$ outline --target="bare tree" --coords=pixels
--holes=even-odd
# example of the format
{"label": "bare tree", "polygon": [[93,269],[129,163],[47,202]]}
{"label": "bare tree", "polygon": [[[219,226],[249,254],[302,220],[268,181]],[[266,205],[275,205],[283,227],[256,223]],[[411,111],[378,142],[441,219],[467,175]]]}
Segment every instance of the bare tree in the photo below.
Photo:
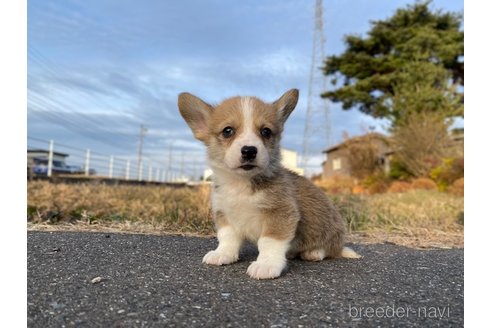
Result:
{"label": "bare tree", "polygon": [[375,140],[378,136],[372,132],[361,137],[350,139],[346,139],[345,143],[347,158],[350,168],[351,175],[358,179],[361,179],[379,172],[382,168],[379,162],[380,150]]}
{"label": "bare tree", "polygon": [[440,164],[443,158],[451,156],[451,139],[448,130],[450,123],[444,119],[441,113],[431,112],[414,112],[408,114],[404,124],[400,125],[393,130],[393,144],[395,151],[395,160],[399,162],[408,172],[415,176],[427,176],[432,168]]}

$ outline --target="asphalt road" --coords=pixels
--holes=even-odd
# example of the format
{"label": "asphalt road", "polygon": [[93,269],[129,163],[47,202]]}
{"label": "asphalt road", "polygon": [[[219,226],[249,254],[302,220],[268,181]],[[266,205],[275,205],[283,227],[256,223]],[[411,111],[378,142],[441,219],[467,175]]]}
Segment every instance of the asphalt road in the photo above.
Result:
{"label": "asphalt road", "polygon": [[256,281],[246,276],[246,269],[258,252],[250,245],[244,246],[238,263],[221,267],[206,266],[200,262],[204,254],[217,245],[215,239],[168,236],[92,233],[56,232],[28,232],[28,304],[27,321],[28,327],[276,327],[381,327],[438,326],[446,327],[463,326],[464,310],[463,249],[431,250],[418,250],[387,244],[365,245],[350,245],[365,258],[358,260],[340,259],[311,263],[298,260],[290,261],[288,271],[276,280]]}

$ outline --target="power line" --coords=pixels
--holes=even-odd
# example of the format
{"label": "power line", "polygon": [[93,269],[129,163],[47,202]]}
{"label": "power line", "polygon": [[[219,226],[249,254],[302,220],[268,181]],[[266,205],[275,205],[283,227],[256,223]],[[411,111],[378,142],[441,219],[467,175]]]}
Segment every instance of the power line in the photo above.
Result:
{"label": "power line", "polygon": [[61,114],[45,109],[46,103],[42,100],[37,100],[30,98],[32,99],[28,99],[28,109],[31,115],[39,116],[42,119],[47,120],[68,130],[73,133],[80,135],[87,138],[90,138],[99,142],[105,144],[125,150],[128,150],[128,147],[125,147],[120,144],[109,141],[112,139],[101,139],[100,135],[96,134],[93,129],[84,125],[85,124],[79,124],[65,117]]}
{"label": "power line", "polygon": [[[56,68],[56,65],[50,63],[49,60],[44,57],[37,51],[33,48],[29,46],[28,51],[32,55],[27,57],[35,62],[46,72],[53,78],[56,80],[63,80],[63,76],[69,76],[70,74],[64,69]],[[115,110],[115,108],[104,100],[94,95],[89,95],[77,88],[75,88],[70,84],[65,84],[64,88],[74,91],[76,95],[80,95],[79,99],[84,99],[95,106],[97,108],[102,108]],[[97,126],[101,123],[93,119],[88,115],[83,113],[77,112],[77,114],[90,121]],[[106,117],[105,122],[115,126],[119,123],[110,119],[110,117]],[[75,112],[72,108],[74,107],[64,104],[65,110]],[[28,83],[28,89],[37,94],[38,92],[31,87]],[[56,100],[60,102],[64,97],[59,95]],[[32,75],[28,74],[28,81],[32,79]],[[68,99],[68,103],[72,103],[75,99]],[[44,97],[49,97],[45,95],[41,95]]]}
{"label": "power line", "polygon": [[[58,95],[56,98],[41,94],[37,91],[29,84],[29,80],[33,79],[32,75],[28,74],[28,112],[42,119],[67,129],[71,132],[97,141],[101,143],[122,149],[128,151],[130,147],[125,147],[120,144],[112,142],[110,138],[102,140],[95,130],[108,135],[112,135],[122,140],[133,143],[138,139],[135,133],[135,140],[127,133],[118,132],[107,127],[121,125],[121,123],[111,119],[108,115],[104,120],[97,120],[87,114],[74,110],[73,99],[68,99],[67,96]],[[28,44],[28,58],[33,63],[39,66],[48,76],[57,80],[63,80],[65,76],[70,76],[69,72],[59,65],[54,64],[36,49]],[[86,100],[98,108],[115,109],[112,105],[99,96],[93,96],[74,87],[70,84],[67,84],[63,87],[72,91],[82,99]],[[164,163],[147,156],[142,155],[140,160],[145,159],[153,163]],[[168,168],[173,169],[172,165],[168,165]]]}
{"label": "power line", "polygon": [[[104,121],[100,120],[98,121],[86,114],[74,111],[72,106],[66,103],[73,103],[72,99],[65,100],[64,97],[59,96],[55,98],[39,94],[28,84],[28,101],[37,105],[37,108],[43,110],[43,114],[38,113],[38,117],[47,118],[51,122],[55,124],[61,125],[66,128],[67,124],[78,130],[84,130],[83,136],[93,135],[92,130],[96,129],[104,133],[118,137],[118,140],[127,140],[133,142],[136,140],[132,138],[127,134],[117,132],[113,129],[110,130],[105,127],[110,126],[115,126],[119,125],[108,117],[105,117]],[[48,59],[47,59],[31,46],[28,49],[29,58],[39,65],[54,78],[61,79],[60,72],[54,65],[50,64]],[[94,101],[95,97],[91,97],[68,84],[69,89],[74,91],[90,101],[97,106],[107,106],[107,104]],[[76,116],[78,120],[74,121],[62,114],[64,113],[72,113]],[[62,113],[57,113],[54,111],[49,112],[46,108],[55,109]],[[98,138],[98,142],[107,143],[103,141]],[[116,144],[111,141],[113,147]],[[90,129],[85,127],[90,125]],[[103,121],[105,125],[101,125]],[[31,77],[28,73],[28,78]]]}
{"label": "power line", "polygon": [[[32,94],[28,88],[28,102],[37,101],[38,103],[42,103],[45,111],[50,112],[55,116],[63,116],[65,120],[69,120],[75,124],[79,124],[84,127],[90,128],[92,130],[96,129],[107,134],[113,135],[118,137],[126,139],[130,137],[130,135],[110,130],[103,126],[101,123],[106,121],[100,120],[98,121],[92,118],[85,114],[70,110],[70,106],[58,100],[53,98],[40,95],[33,93]],[[72,120],[64,115],[69,113],[78,118],[78,120]],[[80,120],[86,121],[81,123]],[[55,111],[51,109],[56,109]]]}
{"label": "power line", "polygon": [[[53,77],[59,80],[63,80],[65,75],[67,77],[71,75],[71,73],[60,65],[54,64],[37,50],[33,46],[28,45],[28,57],[35,62],[45,70],[43,71],[50,73],[51,77]],[[113,105],[109,103],[105,100],[93,94],[89,96],[86,92],[82,92],[79,88],[75,88],[70,84],[66,84],[64,87],[76,92],[89,102],[93,104],[97,107],[115,109]]]}

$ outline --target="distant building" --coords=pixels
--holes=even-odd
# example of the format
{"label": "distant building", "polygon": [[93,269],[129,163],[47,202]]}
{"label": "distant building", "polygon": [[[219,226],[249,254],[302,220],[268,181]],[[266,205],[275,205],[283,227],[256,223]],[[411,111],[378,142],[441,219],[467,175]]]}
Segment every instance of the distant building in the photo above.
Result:
{"label": "distant building", "polygon": [[[367,134],[351,138],[339,144],[329,148],[323,152],[326,156],[326,160],[322,164],[323,169],[322,178],[324,179],[335,176],[352,176],[347,150],[347,145],[354,142],[363,144],[366,143],[371,143],[377,147],[377,160],[386,173],[388,173],[390,168],[390,160],[395,151],[389,147],[389,137],[381,134],[372,132]],[[457,155],[463,156],[464,142],[464,129],[461,128],[450,130],[451,143],[448,147],[453,147]]]}
{"label": "distant building", "polygon": [[[27,152],[27,169],[28,177],[31,177],[35,175],[49,175],[49,151],[45,150],[37,149],[28,149]],[[51,164],[51,174],[82,174],[86,171],[81,167],[77,165],[66,165],[66,158],[70,155],[63,153],[57,152],[53,152],[53,156]],[[95,174],[95,169],[90,169],[88,174]]]}
{"label": "distant building", "polygon": [[451,130],[451,138],[452,140],[451,147],[453,147],[458,155],[463,156],[464,156],[464,128],[456,128]]}
{"label": "distant building", "polygon": [[281,162],[284,167],[288,168],[288,169],[297,173],[300,175],[304,175],[304,169],[298,167],[297,164],[298,163],[297,156],[297,152],[292,150],[285,149],[281,149],[282,162]]}
{"label": "distant building", "polygon": [[[34,158],[43,159],[48,159],[49,155],[49,151],[47,150],[35,149],[28,149],[27,152],[27,160],[29,164]],[[53,152],[53,161],[58,161],[64,163],[65,163],[66,158],[70,155],[63,153],[57,152]]]}
{"label": "distant building", "polygon": [[348,157],[347,147],[348,143],[370,143],[377,148],[378,157],[378,164],[382,166],[387,173],[389,170],[389,163],[391,155],[395,152],[389,148],[387,137],[378,133],[370,133],[349,139],[339,144],[329,148],[323,152],[326,156],[326,160],[322,164],[323,169],[322,178],[324,179],[336,176],[352,176],[352,174]]}
{"label": "distant building", "polygon": [[[27,176],[29,179],[35,175],[41,173],[36,169],[40,166],[45,176],[47,173],[48,169],[49,151],[40,149],[27,149]],[[63,166],[67,165],[65,163],[66,158],[70,155],[63,153],[57,152],[53,152],[53,163],[57,163],[57,165]]]}
{"label": "distant building", "polygon": [[207,181],[211,181],[212,179],[213,172],[212,169],[208,168],[204,170],[202,180]]}

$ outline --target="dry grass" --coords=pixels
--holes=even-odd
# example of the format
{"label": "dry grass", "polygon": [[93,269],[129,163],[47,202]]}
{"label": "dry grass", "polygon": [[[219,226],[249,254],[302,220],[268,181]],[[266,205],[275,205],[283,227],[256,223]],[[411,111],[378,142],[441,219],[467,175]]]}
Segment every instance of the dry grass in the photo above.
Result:
{"label": "dry grass", "polygon": [[403,181],[395,181],[391,183],[390,186],[387,191],[389,193],[400,193],[407,192],[412,189],[411,185],[409,182]]}
{"label": "dry grass", "polygon": [[[80,184],[76,185],[54,184],[44,181],[28,182],[28,230],[71,230],[148,233],[161,234],[212,235],[214,231],[209,205],[210,186],[177,189],[157,186],[108,186],[100,184]],[[463,212],[464,202],[462,197],[430,190],[411,190],[403,193],[368,195],[341,195],[332,197],[346,219],[350,234],[349,240],[360,242],[390,242],[419,247],[463,247]]]}
{"label": "dry grass", "polygon": [[101,184],[53,184],[43,181],[28,182],[28,221],[32,223],[83,223],[87,225],[106,225],[120,222],[125,225],[144,226],[180,233],[189,233],[210,234],[213,230],[213,224],[208,204],[209,200],[210,187],[206,185],[198,188],[174,188],[154,186],[109,186]]}
{"label": "dry grass", "polygon": [[388,241],[401,244],[424,247],[443,247],[447,246],[458,247],[464,247],[464,239],[463,235],[464,227],[464,198],[435,191],[427,190],[411,190],[403,193],[378,194],[353,198],[338,199],[338,203],[341,210],[348,222],[349,230],[356,233],[359,237],[363,236],[380,241]]}

